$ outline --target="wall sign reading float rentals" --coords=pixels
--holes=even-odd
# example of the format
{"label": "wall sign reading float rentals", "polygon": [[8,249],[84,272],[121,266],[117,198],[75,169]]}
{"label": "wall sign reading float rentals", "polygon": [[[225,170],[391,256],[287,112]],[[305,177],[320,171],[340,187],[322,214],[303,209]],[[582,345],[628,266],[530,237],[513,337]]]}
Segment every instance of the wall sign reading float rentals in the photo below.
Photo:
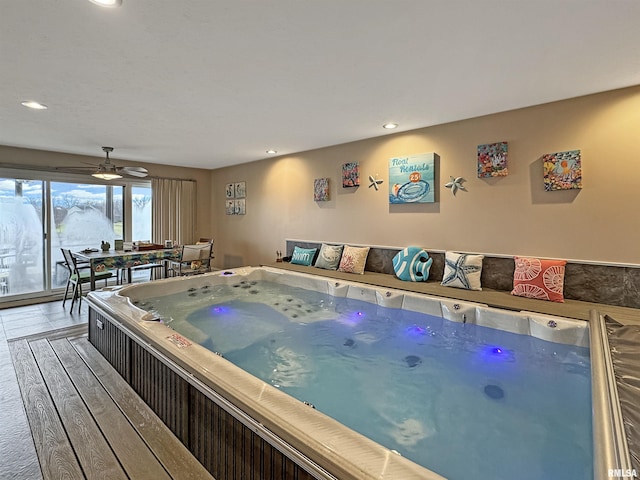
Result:
{"label": "wall sign reading float rentals", "polygon": [[435,152],[422,154],[392,158],[389,161],[389,204],[417,203],[431,203],[435,202],[435,170],[436,160],[438,156]]}

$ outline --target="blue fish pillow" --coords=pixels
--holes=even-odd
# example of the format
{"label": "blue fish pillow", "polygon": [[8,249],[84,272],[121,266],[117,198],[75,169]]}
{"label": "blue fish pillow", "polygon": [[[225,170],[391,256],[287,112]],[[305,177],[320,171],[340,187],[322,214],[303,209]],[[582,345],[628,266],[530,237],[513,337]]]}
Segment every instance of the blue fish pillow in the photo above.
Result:
{"label": "blue fish pillow", "polygon": [[417,282],[422,281],[427,281],[429,274],[430,268],[434,260],[428,256],[428,252],[420,247],[411,246],[404,249],[394,256],[393,261],[393,266],[396,275],[400,280]]}

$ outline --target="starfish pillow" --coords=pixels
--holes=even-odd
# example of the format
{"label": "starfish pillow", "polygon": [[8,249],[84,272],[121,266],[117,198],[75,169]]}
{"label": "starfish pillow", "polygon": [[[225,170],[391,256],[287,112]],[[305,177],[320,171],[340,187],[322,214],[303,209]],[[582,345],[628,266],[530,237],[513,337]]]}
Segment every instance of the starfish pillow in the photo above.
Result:
{"label": "starfish pillow", "polygon": [[433,262],[433,258],[429,258],[428,252],[420,247],[411,246],[404,249],[394,256],[393,261],[394,272],[398,278],[404,281],[424,281],[428,280],[430,268]]}
{"label": "starfish pillow", "polygon": [[462,254],[451,252],[446,252],[445,257],[445,265],[443,279],[440,285],[472,290],[481,290],[481,276],[483,255]]}

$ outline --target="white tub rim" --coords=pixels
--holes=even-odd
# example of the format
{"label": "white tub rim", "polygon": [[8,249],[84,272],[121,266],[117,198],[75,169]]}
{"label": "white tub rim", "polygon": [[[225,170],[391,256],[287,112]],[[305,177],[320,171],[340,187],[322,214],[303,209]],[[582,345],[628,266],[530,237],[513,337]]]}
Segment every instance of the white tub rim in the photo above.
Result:
{"label": "white tub rim", "polygon": [[[88,296],[90,304],[136,335],[141,335],[148,346],[166,353],[181,365],[190,365],[196,378],[212,388],[221,389],[242,405],[242,409],[263,420],[266,426],[285,439],[294,431],[300,433],[304,446],[322,455],[321,463],[327,458],[334,459],[336,451],[353,451],[354,441],[365,449],[361,454],[367,461],[363,464],[346,458],[336,466],[353,478],[372,479],[388,478],[419,479],[442,479],[445,478],[405,458],[361,435],[318,411],[311,409],[294,398],[210,352],[206,348],[194,343],[186,349],[180,349],[167,338],[177,333],[165,325],[151,320],[150,316],[131,302],[130,295],[140,289],[146,289],[166,283],[185,290],[191,285],[204,281],[209,277],[222,276],[229,278],[248,275],[257,270],[288,276],[320,277],[326,282],[375,291],[400,295],[410,298],[415,296],[435,299],[439,297],[359,283],[355,281],[341,280],[298,272],[281,270],[268,267],[242,267],[208,274],[107,289],[92,293]],[[249,398],[240,399],[244,394],[238,393],[229,378],[235,378],[239,375],[250,377],[255,380],[247,380],[253,390],[257,389],[265,403],[280,405],[285,397],[296,403],[288,411],[267,412],[259,405],[247,405]],[[332,430],[328,436],[317,433],[311,436],[307,426],[296,426],[285,422],[289,430],[282,430],[282,418],[295,418],[296,422],[302,419],[312,425],[318,421],[319,414],[338,430]],[[594,429],[594,469],[611,458],[611,444],[604,449],[595,447],[596,442]],[[561,321],[567,321],[579,328],[588,329],[591,322],[555,317]],[[476,304],[475,308],[495,309],[481,304]],[[377,452],[378,460],[371,460],[371,452]],[[528,312],[510,312],[526,316]],[[196,355],[186,355],[187,351],[196,352]],[[595,335],[588,335],[592,344]],[[442,299],[450,304],[456,300]],[[460,304],[473,304],[461,300]],[[605,460],[595,459],[604,455]],[[340,442],[347,437],[348,442]],[[194,356],[197,363],[193,365]],[[226,377],[218,375],[223,372]]]}

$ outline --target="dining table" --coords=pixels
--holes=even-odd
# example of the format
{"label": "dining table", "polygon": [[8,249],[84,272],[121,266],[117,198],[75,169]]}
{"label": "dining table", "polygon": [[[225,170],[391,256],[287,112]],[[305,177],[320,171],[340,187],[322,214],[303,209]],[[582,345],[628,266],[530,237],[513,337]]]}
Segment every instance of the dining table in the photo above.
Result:
{"label": "dining table", "polygon": [[110,270],[115,270],[128,269],[137,266],[152,263],[163,262],[165,267],[164,275],[167,276],[168,266],[168,261],[179,259],[181,255],[181,248],[172,247],[152,250],[136,250],[132,251],[118,250],[110,250],[106,251],[94,249],[88,249],[72,253],[79,260],[90,264],[90,289],[95,291],[95,274]]}

